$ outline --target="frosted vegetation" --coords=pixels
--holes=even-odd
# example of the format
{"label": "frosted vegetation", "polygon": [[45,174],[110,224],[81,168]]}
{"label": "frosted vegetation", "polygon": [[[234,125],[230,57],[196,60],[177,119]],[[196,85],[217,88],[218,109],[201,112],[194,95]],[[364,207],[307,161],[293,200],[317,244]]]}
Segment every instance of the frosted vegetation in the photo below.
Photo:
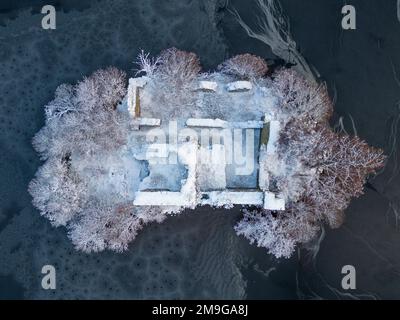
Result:
{"label": "frosted vegetation", "polygon": [[[308,80],[292,69],[281,69],[271,72],[263,59],[247,54],[236,56],[222,63],[215,72],[202,72],[199,60],[195,54],[173,49],[164,50],[155,60],[143,53],[138,56],[139,74],[148,78],[147,90],[142,97],[145,116],[181,122],[189,118],[217,118],[229,121],[242,121],[260,119],[266,114],[273,115],[279,122],[282,129],[276,147],[276,152],[260,170],[269,178],[267,189],[284,195],[286,211],[270,211],[255,207],[243,207],[243,217],[234,227],[236,232],[277,257],[291,257],[296,246],[306,243],[316,237],[324,222],[334,229],[342,224],[345,210],[352,198],[362,195],[366,179],[384,165],[385,158],[381,150],[370,147],[358,137],[332,131],[328,122],[334,110],[325,85]],[[56,227],[63,226],[77,249],[87,252],[96,252],[108,249],[122,252],[147,223],[161,222],[170,214],[179,214],[185,207],[133,206],[136,192],[152,184],[148,171],[169,189],[175,189],[175,179],[186,174],[184,166],[171,175],[168,167],[147,167],[132,153],[139,152],[143,137],[134,132],[132,116],[123,109],[127,92],[127,81],[125,73],[113,67],[95,72],[75,85],[63,84],[57,89],[54,100],[45,106],[46,124],[34,137],[33,144],[44,163],[29,186],[34,205]],[[198,82],[211,80],[226,84],[241,80],[250,81],[258,98],[254,104],[248,104],[250,92],[234,95],[219,91],[215,94],[197,93]],[[267,156],[265,148],[261,148],[259,157]]]}

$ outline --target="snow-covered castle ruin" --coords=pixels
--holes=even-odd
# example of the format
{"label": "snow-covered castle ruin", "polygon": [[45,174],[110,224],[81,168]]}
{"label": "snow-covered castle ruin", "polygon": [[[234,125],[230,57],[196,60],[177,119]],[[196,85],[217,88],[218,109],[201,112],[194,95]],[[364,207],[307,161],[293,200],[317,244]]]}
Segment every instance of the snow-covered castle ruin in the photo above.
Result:
{"label": "snow-covered castle ruin", "polygon": [[[164,126],[162,119],[158,118],[158,110],[153,110],[147,106],[146,101],[153,98],[146,91],[146,86],[150,79],[145,77],[130,78],[127,96],[120,108],[121,112],[126,108],[133,120],[133,129],[141,132],[145,135],[155,128],[174,134],[178,133],[177,137],[166,136],[167,142],[146,143],[134,157],[138,160],[147,161],[150,174],[143,179],[135,196],[134,206],[176,206],[193,208],[198,205],[224,206],[241,205],[260,206],[267,210],[285,210],[285,199],[279,194],[269,190],[269,181],[266,171],[258,169],[267,167],[268,162],[276,161],[276,145],[279,135],[280,125],[278,120],[274,118],[273,108],[277,108],[272,101],[262,97],[267,91],[265,87],[254,87],[250,81],[237,81],[226,83],[219,81],[199,81],[194,87],[192,94],[197,96],[197,102],[202,104],[204,99],[219,95],[231,95],[234,100],[246,96],[246,108],[256,104],[266,103],[271,108],[262,118],[258,117],[245,121],[196,117],[184,119],[175,119],[176,130],[171,132],[169,122]],[[204,129],[213,135],[206,142],[200,141],[204,136]],[[183,131],[183,136],[179,134],[177,130]],[[248,165],[247,172],[243,165]],[[247,129],[250,135],[245,135]]]}

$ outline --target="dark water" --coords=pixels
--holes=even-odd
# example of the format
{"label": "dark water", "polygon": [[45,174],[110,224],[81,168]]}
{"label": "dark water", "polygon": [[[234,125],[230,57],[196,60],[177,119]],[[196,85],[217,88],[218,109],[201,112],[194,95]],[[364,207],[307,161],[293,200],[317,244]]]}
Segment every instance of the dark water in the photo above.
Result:
{"label": "dark water", "polygon": [[[213,68],[226,57],[243,52],[255,53],[273,62],[275,58],[264,44],[247,36],[226,8],[224,1],[211,0],[165,1],[154,0],[116,1],[57,1],[57,31],[45,31],[40,28],[41,15],[36,14],[43,1],[2,2],[0,28],[0,149],[0,298],[102,298],[255,298],[259,299],[338,298],[400,298],[400,233],[396,224],[396,213],[399,208],[400,195],[395,153],[389,160],[386,170],[371,181],[364,196],[354,201],[348,209],[345,226],[337,230],[325,230],[322,242],[313,244],[319,251],[302,250],[290,260],[276,260],[235,234],[232,227],[239,217],[239,208],[228,211],[202,208],[193,213],[172,217],[161,225],[153,225],[145,228],[125,254],[104,253],[87,255],[74,251],[63,228],[54,229],[32,206],[26,188],[40,164],[31,146],[31,138],[43,124],[43,105],[51,99],[56,87],[62,82],[73,82],[101,67],[114,65],[134,74],[134,59],[140,48],[156,54],[162,49],[172,46],[197,52],[205,69]],[[400,23],[396,17],[396,0],[352,0],[357,12],[357,31],[343,31],[340,27],[342,1],[326,0],[283,0],[283,9],[290,19],[292,33],[302,53],[319,72],[328,85],[332,96],[337,95],[335,121],[342,117],[347,132],[353,133],[352,118],[358,134],[372,145],[384,147],[388,155],[393,151],[392,125],[399,113],[400,88],[395,75],[400,72]],[[341,267],[348,264],[355,265],[357,272],[357,289],[349,293],[341,289]],[[41,290],[41,267],[46,264],[55,265],[57,272],[57,289],[52,291]],[[244,19],[251,22],[258,13],[253,1],[229,1],[229,8],[236,8]]]}
{"label": "dark water", "polygon": [[24,10],[28,9],[32,14],[36,14],[41,12],[41,8],[46,5],[53,5],[56,9],[58,11],[68,12],[72,10],[76,10],[81,11],[87,9],[89,9],[91,5],[98,0],[87,0],[83,1],[77,0],[59,1],[37,0],[2,0],[0,4],[0,25],[5,26],[7,20],[13,20],[17,18],[19,14],[20,10]]}

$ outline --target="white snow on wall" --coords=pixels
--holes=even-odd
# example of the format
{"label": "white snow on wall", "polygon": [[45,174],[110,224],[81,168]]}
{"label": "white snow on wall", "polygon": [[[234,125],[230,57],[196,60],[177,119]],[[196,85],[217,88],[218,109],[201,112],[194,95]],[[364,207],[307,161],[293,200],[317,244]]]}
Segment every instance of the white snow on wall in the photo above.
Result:
{"label": "white snow on wall", "polygon": [[197,157],[198,147],[197,142],[192,141],[182,144],[178,149],[178,156],[181,162],[187,166],[188,174],[187,178],[182,187],[181,192],[185,196],[188,201],[188,206],[193,207],[196,205],[197,201],[196,179],[197,175]]}
{"label": "white snow on wall", "polygon": [[190,118],[186,121],[186,125],[190,127],[200,127],[213,128],[217,128],[252,129],[261,129],[265,123],[263,121],[253,120],[238,122],[230,122],[219,119],[192,118]]}
{"label": "white snow on wall", "polygon": [[147,192],[137,192],[136,197],[134,201],[134,205],[141,206],[169,206],[190,207],[191,205],[191,199],[187,197],[187,195],[180,192],[161,191]]}
{"label": "white snow on wall", "polygon": [[268,162],[268,157],[266,153],[266,146],[262,145],[260,149],[259,156],[259,175],[258,180],[259,188],[262,190],[268,190],[269,186]]}
{"label": "white snow on wall", "polygon": [[135,113],[136,95],[136,89],[137,87],[142,88],[146,85],[148,81],[147,77],[143,76],[143,77],[134,78],[130,78],[129,81],[127,96],[127,100],[128,110],[132,117],[135,117]]}
{"label": "white snow on wall", "polygon": [[259,129],[263,128],[264,122],[255,120],[253,121],[249,120],[251,121],[237,122],[230,122],[229,125],[230,128],[239,129]]}
{"label": "white snow on wall", "polygon": [[139,118],[139,125],[142,126],[160,126],[161,122],[161,120],[156,118]]}
{"label": "white snow on wall", "polygon": [[223,120],[219,119],[213,119],[195,118],[189,118],[186,122],[186,126],[199,127],[219,128],[224,128],[227,126],[227,122]]}
{"label": "white snow on wall", "polygon": [[267,155],[272,155],[276,153],[276,149],[277,143],[279,139],[280,131],[280,122],[276,120],[272,120],[274,121],[270,121],[269,126],[270,124],[269,135],[269,139],[267,145],[267,151],[266,149]]}
{"label": "white snow on wall", "polygon": [[218,86],[217,82],[213,81],[208,81],[202,80],[204,81],[199,81],[198,85],[196,89],[197,90],[204,90],[216,92],[218,87]]}
{"label": "white snow on wall", "polygon": [[236,91],[245,91],[253,89],[251,88],[253,87],[251,82],[247,81],[237,81],[227,84],[227,89],[229,92]]}
{"label": "white snow on wall", "polygon": [[264,209],[268,210],[272,210],[277,211],[285,210],[285,200],[277,195],[271,192],[265,192],[264,201]]}
{"label": "white snow on wall", "polygon": [[243,191],[214,191],[210,192],[202,192],[203,197],[201,201],[201,205],[207,205],[220,207],[228,204],[235,205],[249,205],[262,206],[263,202],[264,194],[261,192],[253,191],[255,192],[247,191],[249,192]]}

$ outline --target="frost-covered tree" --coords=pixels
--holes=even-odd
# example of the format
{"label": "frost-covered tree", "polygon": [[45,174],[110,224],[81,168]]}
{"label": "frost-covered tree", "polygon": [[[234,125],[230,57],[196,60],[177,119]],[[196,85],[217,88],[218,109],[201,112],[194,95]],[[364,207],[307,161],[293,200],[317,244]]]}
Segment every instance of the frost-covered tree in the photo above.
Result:
{"label": "frost-covered tree", "polygon": [[235,227],[237,233],[244,236],[261,247],[267,248],[269,252],[278,257],[290,257],[296,245],[306,243],[315,237],[323,223],[328,223],[329,227],[336,228],[342,224],[344,217],[344,212],[352,198],[362,195],[367,177],[383,167],[385,159],[383,151],[369,146],[357,136],[353,137],[333,132],[326,124],[320,124],[300,118],[291,120],[282,131],[278,151],[281,170],[273,173],[271,178],[275,181],[275,187],[286,196],[286,210],[282,212],[274,212],[262,210],[244,211],[244,217]]}
{"label": "frost-covered tree", "polygon": [[162,84],[161,87],[167,86],[173,89],[179,89],[187,87],[197,77],[201,70],[200,61],[195,53],[179,50],[175,48],[170,48],[161,52],[159,56],[155,58],[150,58],[149,54],[145,54],[142,50],[139,54],[136,62],[139,67],[137,74],[143,73],[147,76],[158,82],[158,84]]}
{"label": "frost-covered tree", "polygon": [[157,58],[150,57],[150,53],[145,53],[142,49],[141,51],[138,55],[136,60],[136,64],[139,68],[137,70],[136,75],[140,75],[143,74],[149,77],[153,77],[156,69],[161,61],[161,57],[155,57]]}
{"label": "frost-covered tree", "polygon": [[114,110],[117,105],[126,94],[126,74],[114,67],[110,67],[103,70],[99,70],[95,72],[89,77],[84,78],[81,82],[79,82],[75,89],[75,98],[77,103],[80,107],[82,112],[89,113]]}
{"label": "frost-covered tree", "polygon": [[45,110],[46,120],[50,121],[55,118],[60,118],[66,114],[72,112],[78,112],[78,106],[76,102],[74,96],[75,94],[74,90],[74,86],[67,84],[61,84],[56,90],[55,94],[55,98],[50,103],[45,106]]}
{"label": "frost-covered tree", "polygon": [[144,223],[133,214],[132,210],[128,210],[118,211],[116,207],[100,200],[92,200],[89,204],[86,209],[74,222],[69,225],[69,236],[77,249],[86,252],[97,252],[109,249],[120,252],[126,250],[129,242],[133,240]]}
{"label": "frost-covered tree", "polygon": [[71,170],[68,159],[61,159],[51,158],[37,171],[35,178],[31,182],[28,189],[33,198],[33,203],[35,207],[39,209],[42,215],[49,219],[54,226],[64,226],[80,212],[83,210],[87,197],[87,191],[86,184],[80,179],[76,173]]}
{"label": "frost-covered tree", "polygon": [[194,95],[191,93],[194,88],[194,83],[198,76],[201,70],[200,61],[195,53],[179,50],[175,48],[171,48],[161,52],[159,56],[153,59],[150,58],[143,52],[139,54],[137,61],[139,72],[145,73],[152,81],[146,88],[152,92],[152,102],[156,105],[162,105],[164,110],[163,114],[170,118],[172,118],[182,114],[182,108],[188,109],[194,106]]}
{"label": "frost-covered tree", "polygon": [[223,73],[229,75],[236,77],[240,79],[256,79],[265,76],[268,71],[268,66],[264,59],[254,55],[248,54],[242,54],[233,57],[227,60],[218,66],[218,70]]}
{"label": "frost-covered tree", "polygon": [[[63,84],[56,90],[55,99],[45,106],[46,124],[33,139],[33,145],[45,162],[29,185],[29,191],[33,198],[33,204],[55,226],[66,226],[69,231],[69,236],[77,249],[86,252],[96,252],[108,249],[120,252],[127,249],[128,245],[135,237],[140,229],[147,223],[163,221],[170,209],[147,206],[139,209],[132,205],[132,199],[124,198],[119,189],[97,195],[95,190],[99,187],[93,180],[99,180],[102,175],[110,175],[115,162],[107,163],[108,159],[121,159],[121,157],[108,157],[113,153],[123,155],[130,130],[130,117],[128,113],[116,110],[117,104],[126,96],[126,75],[114,67],[97,71],[74,85]],[[194,55],[178,52],[174,49],[162,54],[163,64],[157,72],[165,78],[174,76],[169,68],[181,63],[182,77],[192,77],[185,64],[190,63]],[[106,163],[96,163],[96,161],[105,161]],[[123,184],[123,180],[116,181]],[[171,64],[168,68],[166,62]],[[176,53],[176,57],[171,56]]]}
{"label": "frost-covered tree", "polygon": [[283,121],[287,121],[294,118],[301,118],[302,121],[325,122],[331,117],[333,111],[333,107],[327,91],[326,85],[316,83],[305,78],[292,69],[282,69],[273,74],[273,87],[279,100],[279,104],[281,109],[280,116]]}
{"label": "frost-covered tree", "polygon": [[172,82],[176,86],[185,86],[189,83],[195,79],[201,70],[200,62],[196,54],[191,52],[182,51],[175,48],[170,48],[160,53],[159,59],[159,63],[155,73],[160,78],[167,82]]}
{"label": "frost-covered tree", "polygon": [[74,86],[63,84],[56,90],[55,99],[45,107],[46,119],[46,124],[34,138],[33,143],[35,148],[46,162],[38,171],[35,178],[28,187],[33,199],[33,204],[55,225],[66,225],[78,212],[82,211],[86,198],[86,189],[85,184],[71,167],[71,161],[80,154],[91,154],[115,149],[123,144],[126,139],[127,128],[129,118],[115,111],[116,104],[122,99],[126,91],[125,84],[125,74],[115,68],[110,68],[97,71]]}
{"label": "frost-covered tree", "polygon": [[249,240],[251,244],[256,244],[257,246],[267,248],[268,252],[279,258],[284,257],[289,258],[294,250],[296,244],[293,238],[283,230],[281,220],[274,218],[270,212],[266,212],[254,210],[255,211],[243,210],[243,218],[235,226],[236,233],[243,236]]}
{"label": "frost-covered tree", "polygon": [[349,205],[350,201],[353,197],[358,197],[363,194],[364,185],[368,176],[374,173],[383,167],[385,159],[383,155],[383,151],[369,146],[357,136],[353,137],[343,134],[337,134],[326,127],[316,128],[316,136],[314,148],[310,148],[310,153],[307,162],[307,166],[315,169],[317,173],[317,178],[310,186],[308,193],[309,199],[315,203],[316,208],[332,227],[337,227],[341,225],[344,209]]}
{"label": "frost-covered tree", "polygon": [[118,205],[111,205],[102,200],[93,200],[88,204],[87,208],[74,222],[69,225],[69,236],[77,249],[86,252],[98,252],[107,249],[119,252],[127,250],[129,244],[143,227],[146,224],[154,221],[161,222],[167,217],[161,208],[148,206],[139,209],[128,203],[122,202]]}
{"label": "frost-covered tree", "polygon": [[269,253],[274,255],[277,258],[289,258],[293,253],[297,244],[307,242],[314,238],[320,228],[308,219],[313,216],[308,214],[307,210],[299,212],[289,211],[281,213],[274,213],[263,209],[255,210],[249,210],[245,209],[243,212],[244,216],[235,226],[235,230],[238,235],[242,235],[248,239],[251,244],[255,244],[259,247],[263,247],[267,249]]}
{"label": "frost-covered tree", "polygon": [[94,153],[100,151],[113,149],[124,143],[129,119],[125,116],[115,111],[117,103],[121,101],[126,92],[126,74],[111,66],[110,68],[97,71],[74,86],[68,85],[62,85],[57,89],[55,99],[45,107],[47,120],[45,125],[33,139],[33,145],[44,160],[50,157],[58,157],[73,153]]}

